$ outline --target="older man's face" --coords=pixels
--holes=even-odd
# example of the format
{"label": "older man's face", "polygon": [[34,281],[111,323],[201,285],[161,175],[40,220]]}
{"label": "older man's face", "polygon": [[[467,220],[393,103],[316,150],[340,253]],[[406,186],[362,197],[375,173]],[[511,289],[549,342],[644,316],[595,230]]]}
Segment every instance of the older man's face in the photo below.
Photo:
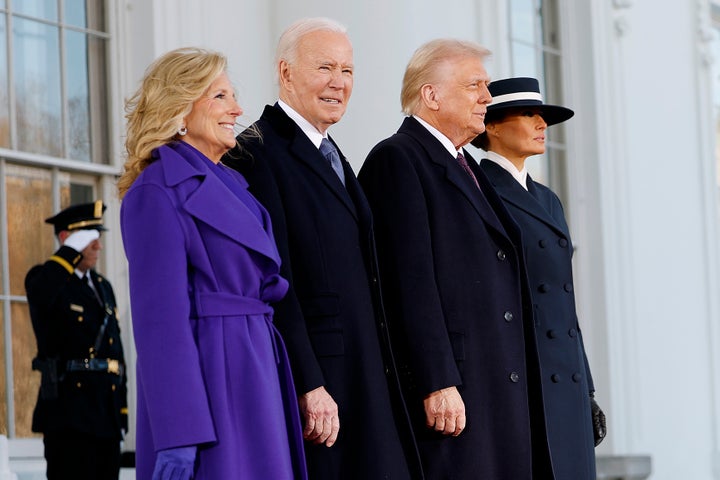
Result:
{"label": "older man's face", "polygon": [[487,104],[491,102],[492,97],[488,89],[489,77],[480,58],[467,57],[449,60],[445,65],[440,67],[440,81],[436,84],[437,92],[438,109],[436,116],[438,123],[437,127],[443,133],[458,147],[463,146],[485,130],[484,119],[487,109]]}
{"label": "older man's face", "polygon": [[314,126],[319,132],[324,133],[328,127],[340,120],[345,113],[353,85],[353,56],[352,47],[347,36],[341,33],[328,31],[316,31],[302,37],[297,48],[297,57],[292,65],[282,61],[280,65],[281,98]]}

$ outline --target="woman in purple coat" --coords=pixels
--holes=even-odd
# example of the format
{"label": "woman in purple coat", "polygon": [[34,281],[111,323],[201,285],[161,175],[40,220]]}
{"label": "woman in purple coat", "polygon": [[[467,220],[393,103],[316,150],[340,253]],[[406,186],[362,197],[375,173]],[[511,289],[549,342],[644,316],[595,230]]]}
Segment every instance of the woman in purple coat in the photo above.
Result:
{"label": "woman in purple coat", "polygon": [[272,310],[268,304],[283,298],[288,284],[279,274],[280,257],[276,249],[267,212],[249,193],[243,176],[219,163],[221,156],[235,144],[234,123],[242,113],[226,73],[226,59],[218,53],[197,49],[178,49],[163,55],[149,67],[141,86],[127,104],[127,162],[118,186],[122,201],[121,222],[124,245],[129,264],[131,306],[137,357],[137,479],[144,480],[267,478],[277,480],[306,478],[302,434],[296,398],[284,345],[272,322]]}

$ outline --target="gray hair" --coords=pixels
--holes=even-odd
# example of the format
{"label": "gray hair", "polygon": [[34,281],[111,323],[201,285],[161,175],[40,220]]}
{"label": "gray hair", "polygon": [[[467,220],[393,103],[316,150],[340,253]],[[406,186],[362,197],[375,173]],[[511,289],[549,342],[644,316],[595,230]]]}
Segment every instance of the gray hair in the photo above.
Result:
{"label": "gray hair", "polygon": [[278,42],[275,59],[276,77],[278,76],[277,67],[281,60],[285,60],[288,64],[293,64],[297,58],[297,47],[300,40],[303,36],[316,31],[329,31],[343,34],[347,34],[347,28],[338,22],[329,18],[323,17],[312,17],[298,20],[288,27],[282,34]]}

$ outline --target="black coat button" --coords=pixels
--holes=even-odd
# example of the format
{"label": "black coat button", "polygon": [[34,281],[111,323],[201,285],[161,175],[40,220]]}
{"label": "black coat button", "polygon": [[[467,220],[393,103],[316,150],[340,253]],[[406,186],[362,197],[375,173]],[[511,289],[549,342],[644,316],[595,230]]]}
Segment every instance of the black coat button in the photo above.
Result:
{"label": "black coat button", "polygon": [[558,242],[558,243],[560,246],[560,247],[564,248],[568,246],[568,241],[564,238],[560,238]]}
{"label": "black coat button", "polygon": [[507,310],[504,314],[504,318],[506,322],[510,322],[513,320],[513,316],[512,312],[508,311]]}
{"label": "black coat button", "polygon": [[512,381],[510,382],[517,383],[519,380],[519,374],[515,372],[511,372],[509,376],[509,379]]}
{"label": "black coat button", "polygon": [[540,284],[538,287],[539,292],[544,293],[545,293],[549,292],[550,288],[551,287],[547,284],[543,283],[544,284]]}
{"label": "black coat button", "polygon": [[576,373],[573,374],[572,377],[573,382],[577,383],[581,382],[582,378],[582,374],[576,372]]}
{"label": "black coat button", "polygon": [[572,292],[573,290],[573,285],[570,283],[566,283],[564,286],[564,290],[567,292]]}
{"label": "black coat button", "polygon": [[552,374],[551,377],[551,381],[554,383],[559,383],[561,379],[559,375],[557,374]]}
{"label": "black coat button", "polygon": [[552,339],[557,337],[557,334],[555,330],[548,330],[546,334],[548,338]]}
{"label": "black coat button", "polygon": [[540,248],[546,248],[547,244],[547,240],[543,239],[539,240],[538,244]]}
{"label": "black coat button", "polygon": [[568,335],[573,338],[575,338],[577,335],[577,331],[573,328],[572,328],[568,331]]}
{"label": "black coat button", "polygon": [[497,254],[497,258],[501,261],[504,261],[506,258],[506,253],[502,250],[498,250],[496,256]]}

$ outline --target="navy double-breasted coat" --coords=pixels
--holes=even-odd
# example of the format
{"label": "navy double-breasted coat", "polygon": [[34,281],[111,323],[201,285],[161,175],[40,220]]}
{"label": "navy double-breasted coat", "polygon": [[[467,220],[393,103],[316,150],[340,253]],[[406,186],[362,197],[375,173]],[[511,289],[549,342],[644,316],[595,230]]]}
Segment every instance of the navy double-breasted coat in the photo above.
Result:
{"label": "navy double-breasted coat", "polygon": [[[535,389],[532,384],[537,374],[533,337],[526,335],[529,303],[520,266],[521,260],[514,246],[517,235],[514,224],[482,174],[478,176],[484,195],[439,141],[413,117],[407,117],[395,135],[379,143],[369,154],[358,177],[370,202],[375,221],[377,247],[387,316],[405,394],[411,410],[426,476],[431,479],[461,479],[530,480],[532,473],[531,411]],[[456,385],[466,407],[467,427],[458,437],[441,436],[425,427],[423,399],[430,392]],[[543,449],[540,444],[535,455],[540,456]]]}
{"label": "navy double-breasted coat", "polygon": [[576,312],[572,267],[573,247],[561,203],[557,196],[545,186],[535,182],[528,176],[526,191],[505,169],[485,158],[480,165],[521,229],[526,266],[532,294],[536,336],[542,374],[542,386],[548,437],[555,480],[580,480],[595,479],[595,458],[589,394],[594,388]]}
{"label": "navy double-breasted coat", "polygon": [[267,107],[255,125],[262,136],[238,136],[243,151],[231,150],[222,161],[241,171],[248,180],[250,190],[270,212],[282,261],[282,273],[291,281],[288,295],[275,305],[275,321],[287,344],[298,395],[324,385],[339,406],[340,428],[338,440],[332,447],[305,444],[310,479],[404,479],[419,474],[419,462],[401,397],[385,326],[379,293],[370,209],[351,168],[342,155],[345,177],[345,188],[316,147],[291,118],[277,105]]}

